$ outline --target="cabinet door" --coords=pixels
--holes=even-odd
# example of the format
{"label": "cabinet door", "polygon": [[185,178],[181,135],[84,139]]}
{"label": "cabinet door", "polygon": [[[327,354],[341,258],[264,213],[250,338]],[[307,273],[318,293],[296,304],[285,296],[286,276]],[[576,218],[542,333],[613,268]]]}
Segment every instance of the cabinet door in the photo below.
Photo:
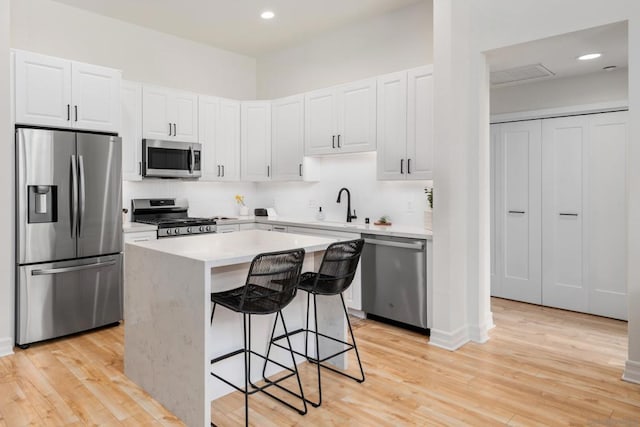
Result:
{"label": "cabinet door", "polygon": [[583,312],[588,310],[588,290],[584,232],[586,222],[583,197],[586,193],[583,185],[587,157],[585,149],[588,138],[588,115],[543,120],[542,183],[543,209],[543,305]]}
{"label": "cabinet door", "polygon": [[27,124],[56,127],[71,127],[71,62],[57,58],[21,51],[16,51],[15,58],[15,119],[17,124]]}
{"label": "cabinet door", "polygon": [[272,180],[282,180],[297,181],[302,180],[303,173],[302,169],[303,157],[304,125],[304,97],[300,95],[273,101],[272,106],[272,163],[273,169]]}
{"label": "cabinet door", "polygon": [[120,95],[121,72],[114,69],[76,62],[72,62],[72,90],[73,124],[74,128],[110,132],[120,132]]}
{"label": "cabinet door", "polygon": [[406,140],[407,132],[407,72],[399,72],[383,76],[378,78],[377,103],[377,137],[378,141],[377,156],[377,179],[382,180],[400,180],[405,179],[407,171]]}
{"label": "cabinet door", "polygon": [[585,238],[588,242],[588,250],[586,254],[586,264],[589,287],[589,313],[623,320],[627,320],[627,178],[628,112],[617,112],[589,116],[589,128],[587,177],[584,194],[585,218]]}
{"label": "cabinet door", "polygon": [[174,126],[173,139],[185,142],[197,142],[198,138],[198,99],[197,95],[185,92],[173,92],[171,97],[170,110],[170,121]]}
{"label": "cabinet door", "polygon": [[497,274],[500,264],[500,260],[497,249],[498,247],[497,241],[499,234],[497,227],[498,222],[497,219],[497,199],[496,170],[498,166],[497,161],[497,148],[501,126],[500,124],[490,125],[490,259],[490,264],[491,296],[499,296],[501,293],[501,283]]}
{"label": "cabinet door", "polygon": [[371,79],[340,86],[337,90],[337,130],[336,145],[340,153],[375,151],[376,147],[376,79]]}
{"label": "cabinet door", "polygon": [[121,130],[120,135],[122,139],[122,168],[123,180],[132,181],[139,181],[142,179],[141,168],[141,161],[142,149],[141,145],[142,133],[142,86],[137,83],[123,81],[121,89]]}
{"label": "cabinet door", "polygon": [[336,94],[335,90],[331,88],[316,91],[305,94],[305,155],[309,156],[323,154],[331,154],[336,153]]}
{"label": "cabinet door", "polygon": [[220,99],[218,111],[216,147],[216,151],[221,169],[220,173],[222,181],[236,181],[240,180],[240,152],[241,148],[240,139],[241,123],[240,102],[226,99]]}
{"label": "cabinet door", "polygon": [[199,141],[202,145],[202,172],[201,181],[216,181],[221,179],[221,168],[218,160],[217,145],[217,131],[219,102],[217,98],[212,97],[199,96],[199,122]]}
{"label": "cabinet door", "polygon": [[407,179],[426,180],[433,179],[433,70],[431,66],[408,70],[407,100],[408,98],[407,113]]}
{"label": "cabinet door", "polygon": [[540,173],[541,151],[541,121],[535,121],[501,124],[498,133],[496,150],[497,161],[496,176],[497,198],[496,219],[499,232],[497,237],[498,253],[501,258],[499,264],[499,274],[500,289],[496,296],[532,303],[540,304],[542,299],[541,276],[542,272],[541,253],[541,180]]}
{"label": "cabinet door", "polygon": [[173,131],[169,115],[170,95],[168,91],[162,88],[144,85],[143,88],[143,138],[168,140],[172,139]]}
{"label": "cabinet door", "polygon": [[270,157],[271,155],[271,108],[269,102],[259,101],[251,101],[241,103],[242,118],[241,119],[241,159],[242,165],[241,169],[242,179],[248,181],[266,181],[270,179],[271,171]]}

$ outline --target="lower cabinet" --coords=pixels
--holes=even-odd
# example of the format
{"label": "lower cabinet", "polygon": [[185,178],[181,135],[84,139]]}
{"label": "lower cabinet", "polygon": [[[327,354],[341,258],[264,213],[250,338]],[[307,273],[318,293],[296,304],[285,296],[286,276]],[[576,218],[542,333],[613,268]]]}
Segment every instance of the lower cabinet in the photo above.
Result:
{"label": "lower cabinet", "polygon": [[[355,277],[350,287],[343,294],[345,301],[345,303],[349,309],[361,311],[362,307],[361,273],[361,263],[359,263],[357,269]],[[288,226],[288,231],[289,233],[310,235],[324,237],[334,237],[343,240],[351,240],[361,238],[360,234],[318,229],[299,227],[294,227]]]}
{"label": "lower cabinet", "polygon": [[626,111],[512,123],[492,125],[494,157],[495,189],[493,214],[495,223],[492,295],[522,301],[620,319],[627,319],[627,221],[626,217],[627,191],[627,156],[629,133]]}
{"label": "lower cabinet", "polygon": [[142,232],[130,232],[124,233],[124,243],[133,242],[139,242],[153,240],[157,239],[157,231],[144,231]]}
{"label": "lower cabinet", "polygon": [[240,231],[240,225],[238,224],[230,224],[226,225],[217,225],[216,228],[216,233],[230,233]]}

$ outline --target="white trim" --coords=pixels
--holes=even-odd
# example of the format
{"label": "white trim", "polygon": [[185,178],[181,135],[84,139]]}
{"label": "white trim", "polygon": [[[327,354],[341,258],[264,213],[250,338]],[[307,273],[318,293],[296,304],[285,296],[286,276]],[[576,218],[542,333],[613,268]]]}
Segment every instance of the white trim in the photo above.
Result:
{"label": "white trim", "polygon": [[452,332],[448,332],[437,330],[432,328],[430,331],[430,337],[429,344],[450,351],[455,351],[470,341],[468,328],[464,326]]}
{"label": "white trim", "polygon": [[627,360],[625,364],[625,370],[622,377],[623,380],[631,383],[640,384],[640,362],[633,361]]}
{"label": "white trim", "polygon": [[473,325],[469,327],[469,332],[470,340],[474,342],[482,344],[486,343],[489,339],[488,331],[495,327],[493,320],[492,312],[489,312],[483,324],[479,325]]}
{"label": "white trim", "polygon": [[0,357],[1,357],[13,354],[13,339],[10,337],[6,337],[4,338],[0,338]]}
{"label": "white trim", "polygon": [[629,104],[628,100],[620,100],[614,101],[555,108],[527,111],[500,114],[490,115],[490,124],[529,120],[556,117],[563,117],[576,115],[609,112],[614,111],[627,110]]}

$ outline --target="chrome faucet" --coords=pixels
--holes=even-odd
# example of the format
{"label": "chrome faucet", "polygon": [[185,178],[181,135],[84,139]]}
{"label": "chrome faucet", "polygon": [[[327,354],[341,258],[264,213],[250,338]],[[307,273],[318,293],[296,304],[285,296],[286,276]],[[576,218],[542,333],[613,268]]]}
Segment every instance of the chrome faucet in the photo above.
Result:
{"label": "chrome faucet", "polygon": [[346,188],[342,187],[339,191],[337,199],[337,203],[341,203],[341,195],[343,191],[346,191],[347,195],[347,209],[346,222],[352,222],[352,219],[357,219],[356,213],[354,208],[353,214],[351,214],[351,198],[350,191]]}

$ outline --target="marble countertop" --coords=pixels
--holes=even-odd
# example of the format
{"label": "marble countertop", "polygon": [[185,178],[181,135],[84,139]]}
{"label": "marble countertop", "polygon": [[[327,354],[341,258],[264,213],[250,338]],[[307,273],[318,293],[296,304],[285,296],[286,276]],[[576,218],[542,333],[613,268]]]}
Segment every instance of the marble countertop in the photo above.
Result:
{"label": "marble countertop", "polygon": [[147,241],[126,243],[126,245],[133,245],[177,256],[205,262],[208,267],[217,267],[250,262],[258,253],[288,250],[298,248],[303,248],[308,252],[314,252],[323,250],[338,239],[283,233],[275,233],[259,230],[248,230],[225,234],[214,234],[192,235],[181,237],[169,238]]}
{"label": "marble countertop", "polygon": [[157,227],[156,225],[139,223],[135,222],[123,222],[123,233],[141,232],[156,231]]}
{"label": "marble countertop", "polygon": [[282,217],[270,218],[261,217],[256,219],[257,223],[271,224],[275,225],[292,226],[321,229],[327,230],[367,234],[371,234],[431,240],[432,238],[432,232],[421,227],[396,225],[386,226],[376,226],[372,224],[367,224],[355,222],[349,223],[330,221],[305,220],[297,218]]}

